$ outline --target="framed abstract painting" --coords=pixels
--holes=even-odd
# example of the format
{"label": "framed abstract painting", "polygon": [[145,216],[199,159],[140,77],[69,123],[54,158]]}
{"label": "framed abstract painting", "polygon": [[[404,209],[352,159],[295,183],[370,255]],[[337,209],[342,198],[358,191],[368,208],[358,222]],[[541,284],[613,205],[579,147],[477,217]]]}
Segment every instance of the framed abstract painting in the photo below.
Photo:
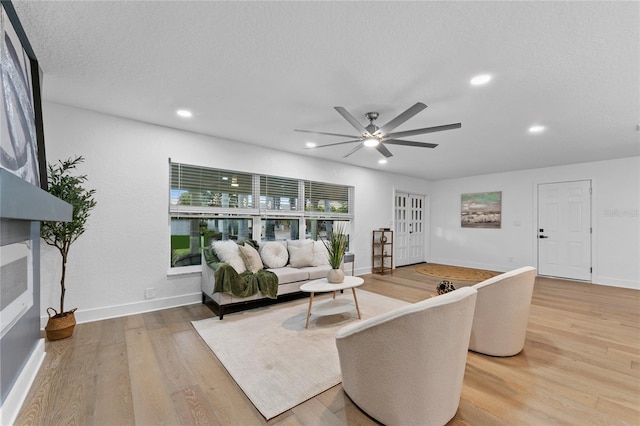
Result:
{"label": "framed abstract painting", "polygon": [[466,228],[501,228],[501,223],[502,191],[496,191],[494,192],[470,193],[461,195],[461,227]]}

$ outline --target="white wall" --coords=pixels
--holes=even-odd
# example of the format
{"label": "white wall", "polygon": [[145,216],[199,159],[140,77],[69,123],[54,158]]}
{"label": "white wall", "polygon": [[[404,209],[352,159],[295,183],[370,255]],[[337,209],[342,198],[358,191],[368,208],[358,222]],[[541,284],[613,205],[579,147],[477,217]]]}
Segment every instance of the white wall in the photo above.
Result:
{"label": "white wall", "polygon": [[[354,185],[356,217],[352,234],[352,251],[356,253],[356,273],[370,273],[371,230],[392,225],[394,189],[427,195],[430,207],[430,232],[427,236],[427,261],[500,270],[528,264],[536,266],[535,193],[537,183],[584,179],[593,179],[593,218],[593,282],[640,289],[638,263],[640,256],[639,204],[640,160],[636,158],[432,182],[331,162],[219,139],[45,102],[44,117],[47,156],[49,163],[80,154],[87,159],[79,170],[89,176],[89,187],[96,188],[98,205],[89,219],[87,231],[71,248],[68,266],[66,308],[78,307],[77,317],[79,322],[197,302],[200,298],[200,274],[172,276],[167,275],[170,255],[168,205],[168,160],[211,167]],[[499,230],[459,228],[460,193],[503,190],[503,227]],[[60,256],[54,248],[43,245],[41,260],[41,305],[43,324],[48,306],[59,307]],[[145,300],[145,288],[155,288],[155,299]]]}
{"label": "white wall", "polygon": [[[640,157],[624,159],[571,165],[432,182],[431,189],[431,262],[492,269],[502,271],[525,265],[537,266],[537,184],[592,179],[592,224],[593,230],[592,249],[593,283],[640,289]],[[486,229],[460,228],[460,194],[481,192],[502,190],[502,229]]]}
{"label": "white wall", "polygon": [[[65,309],[79,307],[76,315],[79,322],[200,301],[200,274],[167,276],[170,254],[170,228],[168,215],[169,181],[168,159],[183,163],[350,185],[355,186],[355,217],[351,250],[356,254],[356,273],[370,273],[371,230],[390,225],[393,217],[393,193],[395,188],[422,194],[428,193],[428,181],[331,162],[219,139],[92,112],[52,103],[44,103],[44,123],[48,163],[82,154],[86,160],[78,171],[89,175],[88,187],[96,189],[97,206],[90,217],[85,234],[71,247],[67,271]],[[55,248],[44,246],[42,252],[42,316],[48,306],[59,307],[60,257]],[[156,298],[145,301],[145,288],[155,288]]]}

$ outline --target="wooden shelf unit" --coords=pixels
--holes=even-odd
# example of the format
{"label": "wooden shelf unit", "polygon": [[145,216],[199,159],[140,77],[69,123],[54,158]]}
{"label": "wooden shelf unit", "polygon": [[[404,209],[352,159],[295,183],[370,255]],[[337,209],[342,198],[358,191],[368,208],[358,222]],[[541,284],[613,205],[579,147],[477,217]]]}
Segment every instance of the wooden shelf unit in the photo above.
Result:
{"label": "wooden shelf unit", "polygon": [[374,230],[372,236],[372,273],[378,273],[382,275],[386,273],[391,273],[393,269],[393,231],[389,230]]}

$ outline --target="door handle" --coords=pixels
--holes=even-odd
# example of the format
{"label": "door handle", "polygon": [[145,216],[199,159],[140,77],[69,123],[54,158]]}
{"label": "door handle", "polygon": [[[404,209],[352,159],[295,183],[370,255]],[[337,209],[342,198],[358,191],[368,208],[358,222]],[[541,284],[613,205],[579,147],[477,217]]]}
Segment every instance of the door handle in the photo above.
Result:
{"label": "door handle", "polygon": [[539,235],[540,240],[541,239],[548,238],[548,236],[543,235]]}

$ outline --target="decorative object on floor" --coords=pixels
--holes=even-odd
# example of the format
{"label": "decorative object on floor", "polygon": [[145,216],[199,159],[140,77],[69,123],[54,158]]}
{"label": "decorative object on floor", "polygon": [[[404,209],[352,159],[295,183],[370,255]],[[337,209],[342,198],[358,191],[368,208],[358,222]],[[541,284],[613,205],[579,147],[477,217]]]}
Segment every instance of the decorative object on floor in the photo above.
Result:
{"label": "decorative object on floor", "polygon": [[[47,313],[49,317],[45,330],[48,340],[52,341],[64,339],[70,337],[73,333],[76,324],[75,315],[76,308],[64,313],[66,315],[59,315],[57,311],[52,307],[47,308]],[[49,311],[53,311],[54,315]]]}
{"label": "decorative object on floor", "polygon": [[441,295],[455,290],[455,286],[451,282],[447,280],[442,280],[438,285],[436,289],[438,295]]}
{"label": "decorative object on floor", "polygon": [[469,286],[449,293],[396,309],[375,317],[352,323],[339,330],[336,335],[336,345],[338,350],[344,391],[359,408],[384,425],[445,425],[455,414],[460,402],[477,291]]}
{"label": "decorative object on floor", "polygon": [[[45,221],[41,223],[40,233],[43,240],[49,245],[56,247],[60,252],[62,260],[60,307],[59,312],[52,308],[48,308],[55,312],[54,316],[49,315],[48,323],[45,328],[48,340],[57,340],[71,336],[74,327],[68,324],[72,323],[75,327],[75,309],[68,311],[64,311],[64,300],[66,291],[65,282],[67,262],[70,247],[85,231],[85,227],[91,211],[96,205],[94,198],[95,190],[83,187],[87,180],[87,175],[72,175],[73,170],[85,159],[81,156],[77,156],[73,159],[68,159],[64,161],[59,161],[57,165],[48,164],[48,192],[73,206],[72,218],[71,222],[53,222]],[[64,333],[57,331],[59,326],[53,325],[61,320],[69,331]]]}
{"label": "decorative object on floor", "polygon": [[[340,383],[341,377],[335,339],[336,331],[354,319],[356,312],[315,318],[309,323],[309,328],[305,329],[308,301],[298,300],[293,302],[226,315],[224,321],[214,318],[192,322],[193,326],[254,405],[267,420]],[[359,289],[358,295],[362,316],[366,319],[408,304],[407,303]],[[318,296],[318,301],[332,297],[328,294]],[[345,293],[336,297],[351,299],[351,295]]]}
{"label": "decorative object on floor", "polygon": [[491,192],[464,194],[461,195],[461,227],[468,228],[501,228],[501,190],[495,192]]}
{"label": "decorative object on floor", "polygon": [[296,129],[293,131],[316,134],[352,138],[353,140],[317,146],[309,147],[309,149],[355,143],[360,143],[343,157],[347,157],[357,151],[364,146],[373,147],[385,157],[390,158],[392,155],[385,145],[398,145],[427,148],[434,148],[438,146],[437,144],[396,139],[399,138],[460,128],[462,123],[450,124],[391,133],[390,132],[426,108],[428,106],[418,101],[417,103],[381,127],[374,124],[374,121],[379,117],[379,112],[367,112],[364,116],[370,123],[365,127],[344,108],[338,106],[333,108],[358,131],[361,135],[348,135]]}
{"label": "decorative object on floor", "polygon": [[499,275],[472,286],[477,292],[477,300],[469,346],[470,350],[492,356],[512,356],[521,352],[525,344],[529,313],[537,269],[531,266],[525,266]]}
{"label": "decorative object on floor", "polygon": [[341,268],[343,259],[347,246],[347,235],[345,231],[345,226],[342,224],[338,224],[333,227],[329,240],[322,240],[327,249],[329,262],[332,269],[327,275],[327,280],[331,283],[342,283],[344,280],[344,272]]}
{"label": "decorative object on floor", "polygon": [[419,273],[443,279],[454,281],[474,281],[479,282],[497,275],[501,273],[499,272],[470,268],[454,266],[434,264],[428,264],[424,265],[420,265],[415,269]]}

